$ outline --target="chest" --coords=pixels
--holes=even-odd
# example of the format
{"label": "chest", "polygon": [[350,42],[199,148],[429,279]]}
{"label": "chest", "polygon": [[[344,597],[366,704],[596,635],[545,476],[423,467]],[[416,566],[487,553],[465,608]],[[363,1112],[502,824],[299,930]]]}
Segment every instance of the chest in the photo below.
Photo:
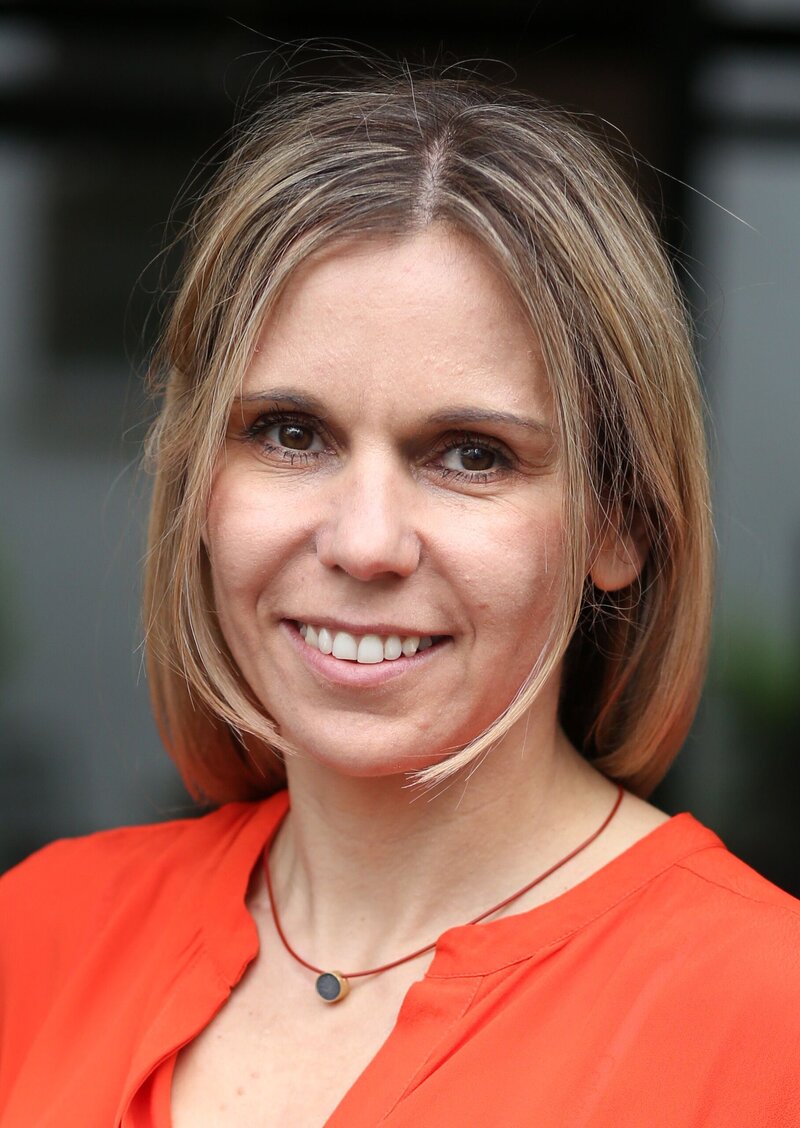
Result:
{"label": "chest", "polygon": [[422,974],[421,960],[369,980],[354,980],[351,993],[342,1002],[327,1006],[314,991],[314,975],[273,953],[256,960],[227,1002],[206,1027],[178,1056],[172,1087],[171,1103],[173,1128],[197,1128],[212,1122],[220,1128],[245,1124],[257,1128],[290,1124],[295,1128],[321,1128],[379,1052],[393,1028],[404,997],[412,982]]}

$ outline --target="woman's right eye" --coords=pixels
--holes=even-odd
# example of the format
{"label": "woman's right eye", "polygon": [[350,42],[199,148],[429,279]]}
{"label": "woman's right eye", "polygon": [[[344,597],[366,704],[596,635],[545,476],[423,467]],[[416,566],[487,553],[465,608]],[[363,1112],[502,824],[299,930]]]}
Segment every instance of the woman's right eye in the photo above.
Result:
{"label": "woman's right eye", "polygon": [[316,428],[305,422],[291,419],[278,419],[268,416],[260,416],[248,429],[249,436],[270,451],[312,455],[322,452],[327,448]]}
{"label": "woman's right eye", "polygon": [[294,423],[281,423],[274,424],[265,431],[265,436],[277,445],[290,449],[300,451],[307,451],[312,449],[315,439],[319,440],[310,427]]}

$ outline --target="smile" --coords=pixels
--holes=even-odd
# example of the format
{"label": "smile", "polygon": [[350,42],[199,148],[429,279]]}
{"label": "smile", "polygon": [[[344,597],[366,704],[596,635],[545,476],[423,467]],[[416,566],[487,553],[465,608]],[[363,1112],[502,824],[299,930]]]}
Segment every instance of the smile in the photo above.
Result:
{"label": "smile", "polygon": [[322,653],[343,661],[369,665],[395,661],[402,657],[408,658],[431,647],[439,640],[438,636],[396,635],[382,636],[375,634],[356,635],[343,630],[332,631],[327,628],[298,622],[297,628],[306,645]]}

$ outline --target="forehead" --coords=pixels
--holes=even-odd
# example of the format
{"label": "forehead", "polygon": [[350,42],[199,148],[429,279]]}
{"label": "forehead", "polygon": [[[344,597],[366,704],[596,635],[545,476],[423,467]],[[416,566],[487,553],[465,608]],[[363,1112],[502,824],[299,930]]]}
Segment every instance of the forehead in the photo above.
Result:
{"label": "forehead", "polygon": [[436,225],[402,239],[376,238],[355,240],[332,247],[306,261],[292,275],[277,305],[263,326],[254,358],[243,379],[243,394],[257,394],[268,384],[303,385],[316,396],[345,397],[364,408],[380,403],[392,411],[400,403],[459,398],[475,399],[487,406],[548,410],[550,397],[538,340],[508,283],[474,239]]}

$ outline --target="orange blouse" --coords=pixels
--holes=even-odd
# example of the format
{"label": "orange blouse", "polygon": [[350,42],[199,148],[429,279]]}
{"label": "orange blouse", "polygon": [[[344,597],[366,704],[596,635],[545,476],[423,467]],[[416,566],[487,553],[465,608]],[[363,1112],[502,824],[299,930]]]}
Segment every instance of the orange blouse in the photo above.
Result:
{"label": "orange blouse", "polygon": [[[525,913],[444,932],[427,975],[409,990],[391,1035],[327,1122],[327,1128],[451,1128],[464,1125],[551,1128],[796,1128],[800,1122],[800,905],[729,854],[714,834],[684,813],[665,823],[585,881],[554,900]],[[200,819],[107,832],[52,844],[0,880],[0,1126],[8,1128],[169,1128],[169,1090],[174,1057],[216,1014],[258,950],[257,930],[244,902],[250,875],[288,802],[285,792],[259,804],[230,804]]]}

